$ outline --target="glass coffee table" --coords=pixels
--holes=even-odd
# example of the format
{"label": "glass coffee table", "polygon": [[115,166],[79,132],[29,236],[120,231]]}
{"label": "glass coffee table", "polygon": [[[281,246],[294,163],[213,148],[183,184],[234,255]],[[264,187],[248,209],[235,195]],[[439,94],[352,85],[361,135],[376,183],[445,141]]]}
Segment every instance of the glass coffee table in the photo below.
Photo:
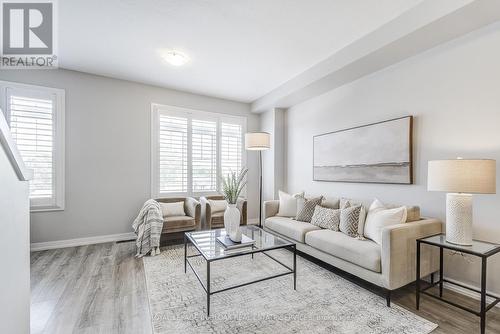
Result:
{"label": "glass coffee table", "polygon": [[[250,226],[241,226],[242,234],[256,241],[253,245],[234,249],[227,249],[217,241],[217,237],[222,236],[226,234],[225,229],[220,229],[190,232],[186,232],[184,236],[184,271],[187,272],[187,265],[191,268],[206,293],[207,299],[207,315],[210,316],[210,296],[214,294],[256,283],[275,278],[287,275],[293,275],[293,287],[296,291],[296,245],[292,242],[268,232],[256,226]],[[211,290],[210,277],[210,265],[212,262],[240,256],[249,256],[253,259],[255,253],[261,253],[270,258],[288,270],[285,272],[269,276],[252,281],[228,287],[214,291]],[[266,252],[278,249],[288,249],[293,251],[293,268],[287,265]],[[202,256],[206,261],[206,283],[205,283],[188,259],[192,258]],[[189,242],[193,245],[198,254],[188,255],[188,246]]]}

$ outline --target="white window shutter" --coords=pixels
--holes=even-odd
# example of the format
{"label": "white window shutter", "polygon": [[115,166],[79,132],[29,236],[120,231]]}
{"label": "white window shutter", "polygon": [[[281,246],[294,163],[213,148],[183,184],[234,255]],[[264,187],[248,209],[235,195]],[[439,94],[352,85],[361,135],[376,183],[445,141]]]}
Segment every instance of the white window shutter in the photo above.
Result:
{"label": "white window shutter", "polygon": [[201,196],[215,194],[219,189],[220,177],[232,172],[239,172],[246,162],[243,153],[243,135],[245,131],[246,121],[245,117],[229,116],[216,113],[194,110],[180,107],[152,104],[152,162],[151,193],[153,197],[172,196]]}
{"label": "white window shutter", "polygon": [[33,177],[29,184],[29,191],[31,211],[64,210],[64,137],[64,106],[65,94],[64,90],[53,88],[0,81],[0,105],[4,108],[13,138],[23,160],[27,167],[33,171]]}
{"label": "white window shutter", "polygon": [[221,125],[221,173],[223,177],[227,176],[230,173],[235,172],[239,172],[242,168],[242,143],[243,129],[242,125],[238,124],[234,124],[222,122]]}
{"label": "white window shutter", "polygon": [[185,117],[176,117],[160,114],[159,117],[158,159],[159,183],[159,190],[160,194],[165,193],[186,193],[188,185],[188,154],[187,150],[188,130],[188,119]]}
{"label": "white window shutter", "polygon": [[192,119],[192,182],[193,192],[215,192],[217,189],[217,157],[216,153],[217,143],[217,121],[203,120]]}
{"label": "white window shutter", "polygon": [[33,170],[33,179],[29,182],[30,198],[34,203],[41,199],[45,206],[55,205],[55,180],[54,139],[55,135],[54,130],[54,112],[55,100],[50,94],[45,98],[34,98],[29,96],[17,94],[15,91],[8,90],[7,99],[7,106],[12,136],[27,167]]}

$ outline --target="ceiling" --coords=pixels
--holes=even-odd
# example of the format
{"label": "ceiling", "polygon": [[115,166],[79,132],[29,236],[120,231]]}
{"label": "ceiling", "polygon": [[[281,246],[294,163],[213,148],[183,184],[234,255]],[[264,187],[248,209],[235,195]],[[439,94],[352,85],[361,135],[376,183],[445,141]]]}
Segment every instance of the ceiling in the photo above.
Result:
{"label": "ceiling", "polygon": [[[398,16],[423,0],[177,0],[59,0],[59,66],[65,68],[245,102],[252,102],[346,46]],[[191,62],[181,67],[172,67],[161,58],[161,51],[174,48],[188,54]]]}

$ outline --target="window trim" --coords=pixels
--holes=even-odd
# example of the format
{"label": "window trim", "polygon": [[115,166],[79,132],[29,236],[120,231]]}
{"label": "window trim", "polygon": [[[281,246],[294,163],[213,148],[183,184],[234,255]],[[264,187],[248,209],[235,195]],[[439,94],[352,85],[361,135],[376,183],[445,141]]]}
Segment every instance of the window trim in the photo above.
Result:
{"label": "window trim", "polygon": [[[244,136],[246,132],[247,124],[247,117],[224,114],[174,106],[156,103],[151,103],[151,149],[150,164],[151,168],[150,187],[150,193],[152,198],[156,198],[182,196],[190,196],[197,197],[202,196],[219,195],[220,186],[221,164],[221,122],[227,123],[241,124],[242,128],[242,143],[241,148],[242,166],[246,166],[247,160],[247,153],[244,147]],[[159,188],[159,171],[157,166],[158,156],[158,128],[159,116],[161,113],[171,116],[184,117],[188,117],[187,160],[187,192],[181,192],[160,193]],[[216,137],[217,144],[216,155],[216,162],[217,187],[216,191],[194,192],[192,185],[192,117],[202,120],[216,120],[217,124]]]}
{"label": "window trim", "polygon": [[10,113],[7,107],[7,95],[8,89],[12,89],[16,91],[24,91],[33,96],[38,94],[43,95],[50,94],[54,95],[55,108],[54,117],[54,164],[55,168],[54,175],[54,192],[53,205],[37,204],[36,200],[30,199],[30,212],[61,211],[65,209],[65,90],[63,89],[5,81],[0,81],[0,107],[4,112],[5,117],[10,125]]}

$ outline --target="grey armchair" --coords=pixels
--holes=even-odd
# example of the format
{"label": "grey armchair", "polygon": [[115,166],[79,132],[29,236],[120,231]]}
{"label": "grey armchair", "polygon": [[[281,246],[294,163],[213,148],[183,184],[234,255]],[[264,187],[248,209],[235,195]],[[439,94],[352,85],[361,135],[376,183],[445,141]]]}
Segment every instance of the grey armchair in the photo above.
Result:
{"label": "grey armchair", "polygon": [[180,202],[183,201],[184,203],[184,208],[185,216],[178,216],[164,217],[164,221],[161,239],[169,239],[167,236],[176,233],[197,230],[201,229],[201,206],[200,202],[195,199],[191,197],[179,197],[177,198],[162,198],[156,199],[157,202],[166,203]]}

